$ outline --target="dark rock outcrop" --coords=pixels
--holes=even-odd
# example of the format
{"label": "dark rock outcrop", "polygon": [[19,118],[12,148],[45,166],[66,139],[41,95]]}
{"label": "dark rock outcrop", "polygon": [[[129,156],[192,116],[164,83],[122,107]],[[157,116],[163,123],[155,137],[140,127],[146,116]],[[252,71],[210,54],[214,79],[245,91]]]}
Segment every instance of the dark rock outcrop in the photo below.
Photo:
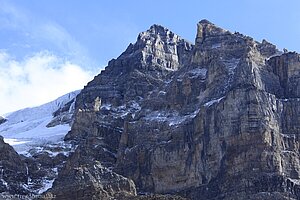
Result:
{"label": "dark rock outcrop", "polygon": [[0,116],[0,124],[2,124],[6,122],[7,120],[4,118]]}
{"label": "dark rock outcrop", "polygon": [[217,26],[206,20],[202,20],[198,24],[195,46],[189,43],[167,29],[154,24],[149,30],[140,34],[135,44],[131,44],[121,56],[109,62],[108,66],[85,87],[77,97],[75,108],[75,121],[65,140],[71,141],[78,145],[77,150],[70,158],[49,192],[63,199],[80,198],[115,198],[140,199],[153,197],[135,195],[135,189],[140,193],[172,194],[195,200],[208,199],[300,199],[300,165],[299,156],[300,112],[300,76],[299,55],[295,53],[283,53],[277,50],[275,46],[265,40],[261,43],[239,33],[232,33]]}
{"label": "dark rock outcrop", "polygon": [[[125,194],[132,196],[136,195],[136,190],[133,181],[115,173],[108,169],[103,167],[100,163],[95,162],[93,165],[89,164],[81,165],[76,168],[75,169],[73,164],[70,168],[66,167],[60,174],[53,187],[53,188],[48,191],[46,196],[50,196],[55,195],[56,198],[61,200],[68,199],[76,199],[80,200],[91,199],[96,199],[107,200],[118,195]],[[69,163],[66,164],[69,165]]]}
{"label": "dark rock outcrop", "polygon": [[27,170],[26,165],[22,160],[18,154],[12,147],[4,142],[2,136],[0,136],[0,193],[15,194],[20,194],[20,195],[28,193],[28,189],[26,187],[28,181],[27,176],[28,171]]}
{"label": "dark rock outcrop", "polygon": [[[75,109],[75,108],[76,94],[80,92],[78,91],[74,91],[68,94],[70,101],[61,106],[60,108],[53,113],[53,118],[47,125],[48,128],[58,126],[56,125],[71,124],[73,121],[73,117]],[[75,97],[73,97],[74,95]]]}

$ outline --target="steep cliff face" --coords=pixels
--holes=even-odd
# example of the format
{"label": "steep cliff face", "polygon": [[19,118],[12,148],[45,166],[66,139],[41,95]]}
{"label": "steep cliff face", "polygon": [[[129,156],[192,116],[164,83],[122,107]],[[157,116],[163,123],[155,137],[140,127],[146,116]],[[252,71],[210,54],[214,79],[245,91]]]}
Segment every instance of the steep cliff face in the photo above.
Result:
{"label": "steep cliff face", "polygon": [[157,25],[152,26],[149,30],[140,34],[135,44],[131,44],[120,57],[109,62],[108,66],[85,87],[78,96],[75,108],[76,112],[74,124],[65,139],[72,141],[78,145],[76,152],[71,157],[50,191],[54,194],[59,194],[65,187],[71,193],[82,187],[90,195],[96,194],[95,190],[86,189],[84,184],[79,187],[64,186],[73,175],[73,171],[78,169],[89,174],[85,181],[101,184],[101,175],[97,174],[111,170],[114,177],[121,176],[125,178],[108,179],[120,185],[115,194],[104,189],[108,197],[115,197],[117,193],[128,193],[133,199],[136,193],[168,193],[177,194],[192,199],[300,199],[300,163],[299,159],[300,105],[299,80],[300,67],[299,55],[295,53],[281,53],[275,46],[264,40],[260,43],[247,36],[222,29],[206,20],[202,20],[198,24],[195,45],[189,43],[167,29]]}
{"label": "steep cliff face", "polygon": [[268,63],[272,68],[274,73],[275,74],[279,77],[280,85],[284,91],[282,95],[283,95],[284,98],[298,98],[300,95],[300,78],[299,80],[300,74],[300,70],[299,72],[300,64],[300,55],[294,52],[292,54],[291,52],[283,55],[274,57],[269,60]]}

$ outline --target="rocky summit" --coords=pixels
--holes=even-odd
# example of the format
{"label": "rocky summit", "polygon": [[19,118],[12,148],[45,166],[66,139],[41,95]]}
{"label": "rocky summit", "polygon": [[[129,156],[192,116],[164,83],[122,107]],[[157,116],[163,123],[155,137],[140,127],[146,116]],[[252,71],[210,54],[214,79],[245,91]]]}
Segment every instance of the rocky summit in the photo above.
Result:
{"label": "rocky summit", "polygon": [[[153,25],[146,31],[139,34],[135,43],[130,45],[118,58],[110,61],[105,69],[83,88],[76,98],[74,114],[71,120],[72,127],[63,140],[77,147],[66,159],[53,184],[44,194],[61,200],[76,199],[82,200],[89,199],[150,200],[154,199],[169,200],[189,200],[278,199],[300,199],[300,161],[299,156],[300,142],[300,55],[294,52],[281,52],[272,44],[264,40],[260,42],[242,34],[225,30],[206,20],[198,22],[195,43],[193,44],[160,25]],[[17,167],[22,168],[22,164],[6,166],[13,170]],[[23,167],[19,173],[25,173]]]}

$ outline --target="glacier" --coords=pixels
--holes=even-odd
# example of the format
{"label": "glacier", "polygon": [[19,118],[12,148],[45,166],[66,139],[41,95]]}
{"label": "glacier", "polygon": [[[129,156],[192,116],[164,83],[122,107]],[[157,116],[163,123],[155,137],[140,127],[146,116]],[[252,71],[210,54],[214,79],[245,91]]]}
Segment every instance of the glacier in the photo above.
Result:
{"label": "glacier", "polygon": [[[15,150],[20,154],[26,154],[30,149],[38,147],[61,142],[70,129],[70,124],[60,124],[53,127],[46,127],[54,118],[53,113],[61,108],[74,99],[79,94],[80,90],[77,90],[64,95],[60,97],[55,100],[37,107],[27,108],[10,113],[4,116],[7,120],[6,122],[0,125],[0,135],[4,136],[4,141],[14,147]],[[67,112],[73,112],[75,100],[70,107],[70,110]]]}

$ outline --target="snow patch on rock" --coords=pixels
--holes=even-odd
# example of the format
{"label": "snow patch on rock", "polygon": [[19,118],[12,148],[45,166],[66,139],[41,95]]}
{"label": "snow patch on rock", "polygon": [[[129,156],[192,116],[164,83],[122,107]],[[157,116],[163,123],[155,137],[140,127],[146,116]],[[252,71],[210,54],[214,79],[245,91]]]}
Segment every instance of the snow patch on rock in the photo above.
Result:
{"label": "snow patch on rock", "polygon": [[214,99],[204,104],[204,106],[209,107],[216,103],[218,103],[225,97],[222,97],[218,99]]}
{"label": "snow patch on rock", "polygon": [[166,122],[170,126],[178,125],[182,123],[183,123],[188,120],[196,117],[196,116],[200,111],[200,109],[198,109],[193,112],[185,115],[181,115],[177,112],[165,112],[155,111],[150,113],[143,118],[147,121],[161,122],[164,123]]}
{"label": "snow patch on rock", "polygon": [[206,78],[207,70],[206,68],[195,68],[197,69],[190,70],[188,73],[191,79],[192,78],[197,78],[199,77],[203,79],[204,78]]}

